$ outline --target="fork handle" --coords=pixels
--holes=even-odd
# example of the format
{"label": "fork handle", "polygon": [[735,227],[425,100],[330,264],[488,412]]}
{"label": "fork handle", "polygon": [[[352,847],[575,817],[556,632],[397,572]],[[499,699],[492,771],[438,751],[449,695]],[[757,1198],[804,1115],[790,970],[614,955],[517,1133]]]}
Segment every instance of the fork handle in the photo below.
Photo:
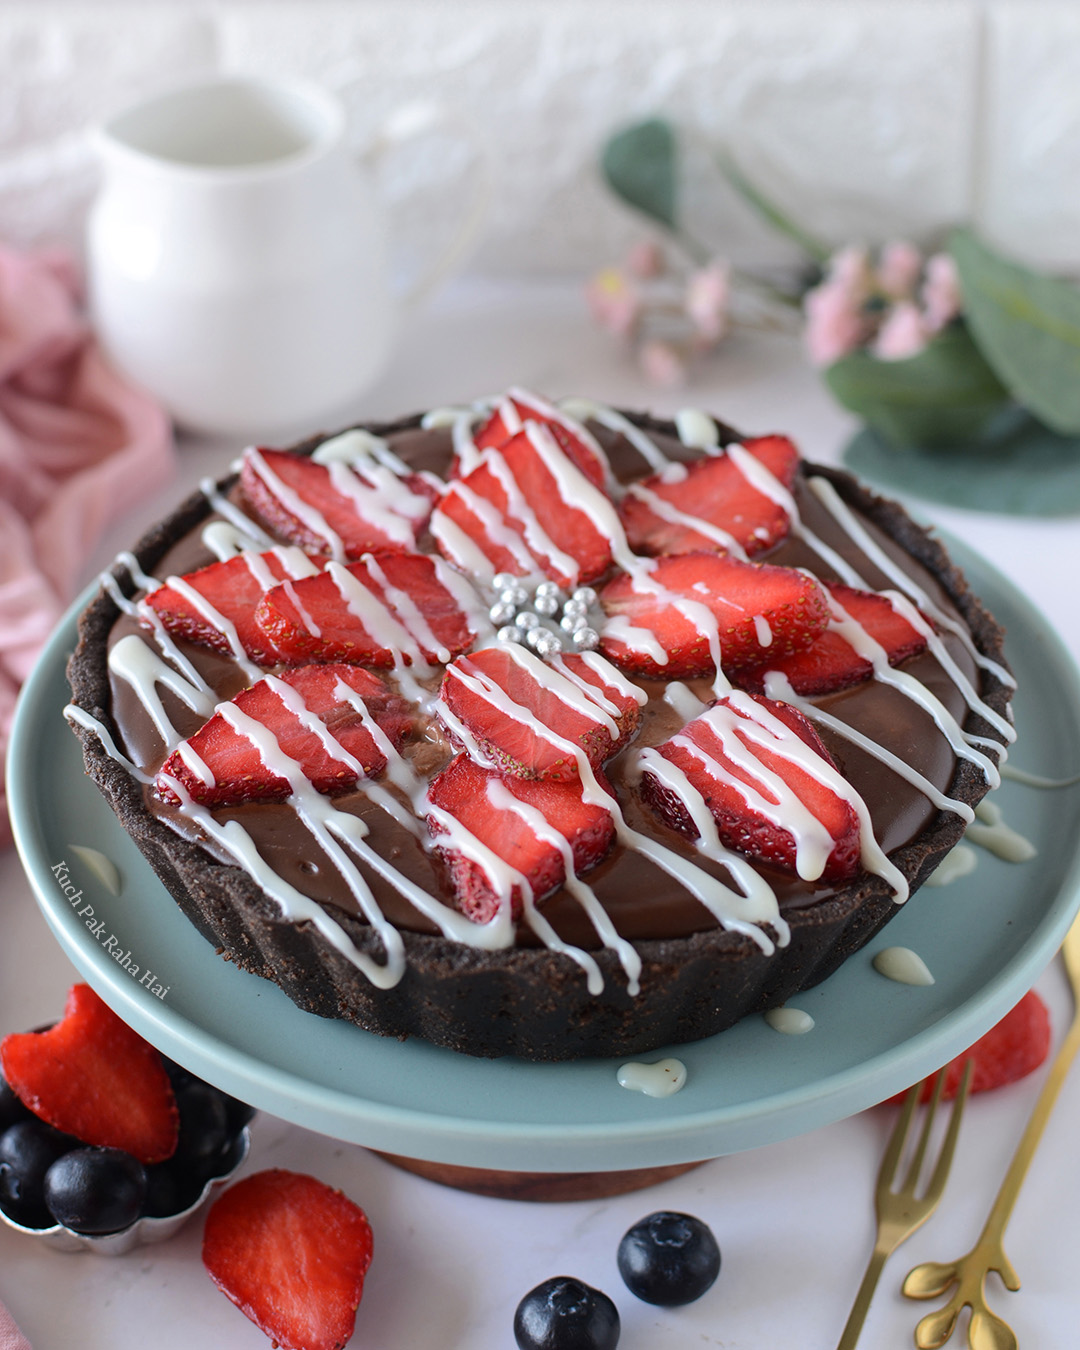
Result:
{"label": "fork handle", "polygon": [[868,1309],[885,1263],[893,1248],[876,1246],[871,1256],[843,1332],[836,1350],[854,1350],[863,1326]]}

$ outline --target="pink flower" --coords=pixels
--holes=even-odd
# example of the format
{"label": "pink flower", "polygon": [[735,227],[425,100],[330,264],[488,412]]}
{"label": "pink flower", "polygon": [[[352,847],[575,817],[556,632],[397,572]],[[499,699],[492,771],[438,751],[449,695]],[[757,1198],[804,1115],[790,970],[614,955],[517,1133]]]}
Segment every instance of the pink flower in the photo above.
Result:
{"label": "pink flower", "polygon": [[730,269],[726,261],[716,260],[692,273],[688,281],[684,299],[684,308],[698,336],[709,344],[715,344],[724,337],[728,329],[728,306],[730,295]]}
{"label": "pink flower", "polygon": [[637,323],[641,310],[641,299],[637,289],[620,269],[612,267],[604,270],[592,278],[586,288],[586,299],[593,317],[601,326],[617,336],[626,337],[632,333]]}
{"label": "pink flower", "polygon": [[820,367],[829,366],[861,345],[867,334],[866,322],[862,310],[862,298],[855,295],[847,284],[839,282],[831,278],[809,291],[804,298],[805,329],[804,341],[811,364]]}
{"label": "pink flower", "polygon": [[626,271],[636,279],[646,280],[658,277],[663,273],[665,266],[663,251],[655,240],[643,240],[632,246],[626,254],[625,263]]}
{"label": "pink flower", "polygon": [[873,354],[880,359],[888,361],[904,359],[915,355],[925,347],[929,334],[918,306],[912,301],[901,301],[891,308],[880,328],[872,347]]}
{"label": "pink flower", "polygon": [[893,299],[906,299],[914,295],[923,267],[922,255],[916,247],[907,241],[892,241],[882,248],[876,272],[880,289]]}
{"label": "pink flower", "polygon": [[930,257],[926,265],[926,277],[921,296],[926,326],[932,332],[938,331],[959,315],[962,309],[962,298],[955,264],[950,255],[938,253]]}
{"label": "pink flower", "polygon": [[643,344],[639,353],[639,359],[642,370],[648,380],[655,385],[667,388],[676,388],[686,384],[687,372],[685,364],[680,354],[672,344],[658,339],[652,339]]}
{"label": "pink flower", "polygon": [[859,245],[851,245],[834,252],[827,265],[827,281],[833,283],[837,288],[846,292],[854,299],[861,301],[869,295],[873,287],[873,281],[867,248]]}

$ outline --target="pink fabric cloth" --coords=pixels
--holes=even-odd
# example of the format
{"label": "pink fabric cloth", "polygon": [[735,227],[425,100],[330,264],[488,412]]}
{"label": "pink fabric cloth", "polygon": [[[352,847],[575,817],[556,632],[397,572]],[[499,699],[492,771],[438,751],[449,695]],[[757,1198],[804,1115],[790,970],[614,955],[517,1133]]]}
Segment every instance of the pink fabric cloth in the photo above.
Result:
{"label": "pink fabric cloth", "polygon": [[[126,384],[108,364],[81,314],[79,281],[69,258],[53,253],[24,254],[0,245],[0,772],[4,763],[18,690],[80,580],[84,565],[106,526],[166,480],[173,468],[173,440],[167,415],[148,395]],[[0,848],[11,839],[0,773]]]}
{"label": "pink fabric cloth", "polygon": [[4,1305],[0,1302],[0,1350],[31,1350],[31,1346]]}

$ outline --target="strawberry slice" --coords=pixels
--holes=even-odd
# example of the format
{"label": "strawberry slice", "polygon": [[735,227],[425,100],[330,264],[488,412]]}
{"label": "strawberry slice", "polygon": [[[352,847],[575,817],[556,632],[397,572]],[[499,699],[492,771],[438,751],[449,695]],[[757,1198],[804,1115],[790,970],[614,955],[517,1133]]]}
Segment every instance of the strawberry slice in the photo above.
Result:
{"label": "strawberry slice", "polygon": [[469,647],[478,628],[471,610],[474,597],[470,587],[440,559],[427,555],[385,553],[368,555],[361,561],[346,565],[331,562],[321,574],[274,588],[262,598],[253,619],[284,661],[347,661],[387,668],[394,666],[397,652],[408,665],[418,656],[429,662],[445,663]]}
{"label": "strawberry slice", "polygon": [[[996,1024],[967,1050],[949,1062],[942,1094],[944,1100],[953,1100],[958,1090],[967,1059],[974,1059],[970,1093],[992,1090],[1018,1081],[1038,1068],[1048,1056],[1051,1043],[1051,1027],[1048,1009],[1037,992],[1032,989]],[[928,1101],[932,1094],[933,1083],[927,1083],[921,1096],[922,1101]],[[906,1091],[888,1099],[890,1103],[901,1104],[906,1096]]]}
{"label": "strawberry slice", "polygon": [[242,455],[240,479],[245,497],[263,522],[283,538],[315,554],[327,554],[340,560],[354,559],[369,551],[413,551],[419,534],[426,524],[438,493],[422,475],[397,476],[381,466],[350,466],[338,461],[324,466],[308,457],[281,450],[249,447]]}
{"label": "strawberry slice", "polygon": [[[690,790],[644,764],[641,788],[644,799],[670,826],[692,839],[700,834],[689,805],[699,793],[716,822],[719,837],[725,845],[758,860],[796,873],[806,880],[840,881],[852,877],[860,865],[860,829],[855,807],[839,789],[840,773],[810,722],[792,706],[737,691],[723,697],[654,751],[680,770]],[[802,821],[796,828],[788,824],[794,815]]]}
{"label": "strawberry slice", "polygon": [[503,776],[460,754],[429,785],[428,831],[438,842],[436,852],[444,868],[458,908],[472,921],[484,924],[495,917],[508,896],[512,914],[517,918],[523,907],[522,877],[529,886],[534,900],[538,902],[560,886],[566,878],[565,850],[569,850],[577,875],[596,865],[608,852],[615,838],[612,814],[601,805],[585,801],[580,781],[562,783]]}
{"label": "strawberry slice", "polygon": [[[409,705],[371,672],[346,664],[300,666],[277,677],[268,676],[218,708],[206,724],[168,757],[158,774],[155,788],[164,801],[179,804],[182,799],[171,780],[176,780],[193,800],[211,808],[258,800],[284,800],[292,794],[302,777],[327,796],[351,791],[362,777],[376,776],[386,765],[386,757],[349,695],[351,691],[396,750],[410,729]],[[327,729],[321,734],[310,725],[315,718]],[[263,757],[268,744],[270,761]]]}
{"label": "strawberry slice", "polygon": [[696,553],[657,558],[646,571],[619,574],[600,591],[600,602],[609,617],[601,632],[601,649],[621,670],[651,678],[671,679],[706,675],[715,670],[714,647],[718,642],[724,671],[760,664],[767,653],[785,654],[807,647],[830,618],[826,593],[817,581],[797,569],[744,561],[715,553]]}
{"label": "strawberry slice", "polygon": [[88,985],[79,983],[69,989],[62,1019],[47,1031],[10,1034],[0,1042],[0,1066],[11,1089],[36,1116],[89,1146],[122,1149],[146,1164],[162,1162],[174,1154],[178,1142],[179,1116],[173,1090],[159,1052],[125,1024]]}
{"label": "strawberry slice", "polygon": [[351,1337],[373,1251],[372,1231],[364,1211],[346,1196],[313,1177],[280,1169],[270,1169],[250,1175],[226,1189],[210,1208],[203,1235],[202,1260],[211,1279],[238,1308],[283,1350],[342,1350]]}
{"label": "strawberry slice", "polygon": [[229,655],[237,655],[237,646],[249,659],[261,665],[275,665],[282,657],[255,621],[254,610],[267,589],[288,579],[316,575],[325,560],[309,558],[298,548],[280,548],[261,553],[245,552],[179,577],[173,577],[142,599],[142,621],[149,625],[148,609],[158,616],[169,634]]}
{"label": "strawberry slice", "polygon": [[487,449],[483,464],[452,484],[431,517],[431,531],[444,555],[463,570],[489,577],[500,570],[522,576],[537,569],[564,588],[598,579],[611,563],[612,532],[622,533],[608,498],[581,472],[559,445],[548,426],[530,422],[499,449]]}
{"label": "strawberry slice", "polygon": [[886,595],[859,590],[840,583],[829,583],[826,588],[831,598],[854,622],[854,627],[834,612],[834,621],[803,650],[771,659],[754,668],[740,670],[735,677],[740,687],[762,692],[766,672],[777,671],[785,675],[796,693],[802,695],[819,695],[841,690],[869,679],[873,673],[872,659],[853,647],[846,634],[863,645],[864,640],[859,628],[885,651],[889,664],[894,666],[926,649],[928,639],[894,609]]}
{"label": "strawberry slice", "polygon": [[[527,391],[512,389],[496,405],[491,414],[474,435],[474,443],[480,451],[490,448],[499,449],[522,430],[526,422],[532,421],[546,426],[564,452],[595,486],[603,488],[609,472],[606,456],[601,446],[586,428],[545,400]],[[449,477],[457,477],[455,459]]]}
{"label": "strawberry slice", "polygon": [[622,747],[637,726],[640,708],[637,691],[604,659],[573,653],[545,662],[517,644],[483,650],[455,661],[446,668],[441,693],[441,714],[452,739],[460,726],[501,772],[524,778],[564,781],[579,777],[578,762],[570,747],[579,747],[595,770]]}
{"label": "strawberry slice", "polygon": [[[666,555],[718,549],[752,556],[778,544],[787,536],[791,520],[783,504],[755,485],[754,476],[744,474],[737,456],[727,452],[683,464],[673,463],[659,473],[631,486],[620,504],[619,512],[631,549],[642,555]],[[768,436],[745,442],[743,449],[788,491],[794,484],[800,455],[792,442],[784,436]]]}

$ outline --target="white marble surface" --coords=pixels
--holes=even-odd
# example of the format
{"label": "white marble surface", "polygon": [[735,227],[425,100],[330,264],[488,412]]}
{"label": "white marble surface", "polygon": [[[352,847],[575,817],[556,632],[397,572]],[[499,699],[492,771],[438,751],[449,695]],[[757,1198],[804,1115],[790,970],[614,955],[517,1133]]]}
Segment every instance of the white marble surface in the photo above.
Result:
{"label": "white marble surface", "polygon": [[[876,1109],[795,1140],[712,1162],[669,1184],[614,1200],[546,1206],[474,1198],[409,1177],[366,1152],[262,1115],[256,1121],[249,1169],[284,1166],[313,1173],[348,1193],[368,1211],[375,1231],[375,1257],[352,1344],[379,1350],[506,1350],[514,1307],[529,1287],[554,1274],[574,1274],[608,1291],[621,1308],[623,1350],[716,1346],[731,1350],[828,1350],[838,1339],[873,1240],[872,1185],[892,1117]],[[659,396],[641,386],[604,338],[590,329],[574,288],[459,285],[413,325],[395,363],[358,412],[387,416],[521,382],[556,396],[579,392],[628,406],[670,411],[694,402],[749,430],[788,429],[811,457],[835,462],[850,427],[790,345],[778,340],[735,338],[697,388]],[[187,1350],[198,1341],[220,1350],[257,1350],[268,1343],[212,1286],[199,1261],[200,1222],[167,1243],[117,1259],[51,1253],[5,1230],[0,1231],[0,1293],[38,1350]],[[1074,1123],[1080,1114],[1080,1069],[1066,1084],[1007,1233],[1007,1248],[1024,1284],[1016,1295],[989,1280],[991,1299],[1027,1348],[1072,1346],[1080,1309],[1075,1260],[1080,1194]],[[889,1262],[861,1343],[868,1347],[907,1345],[923,1308],[897,1292],[903,1275],[917,1260],[954,1258],[973,1245],[1046,1071],[971,1103],[953,1176],[941,1211]],[[694,1211],[713,1225],[725,1259],[719,1282],[700,1303],[669,1313],[638,1302],[624,1290],[614,1265],[617,1240],[633,1221],[657,1207]],[[1053,618],[1074,656],[1080,657],[1080,617],[1072,597],[1080,550],[1076,521],[1036,523],[913,504],[989,557]],[[55,1016],[74,973],[50,936],[13,852],[0,855],[0,1032],[30,1027]],[[183,446],[179,483],[111,532],[87,577],[203,473],[227,461],[230,446],[189,442]],[[1060,1040],[1072,1010],[1063,976],[1055,963],[1039,980]]]}

